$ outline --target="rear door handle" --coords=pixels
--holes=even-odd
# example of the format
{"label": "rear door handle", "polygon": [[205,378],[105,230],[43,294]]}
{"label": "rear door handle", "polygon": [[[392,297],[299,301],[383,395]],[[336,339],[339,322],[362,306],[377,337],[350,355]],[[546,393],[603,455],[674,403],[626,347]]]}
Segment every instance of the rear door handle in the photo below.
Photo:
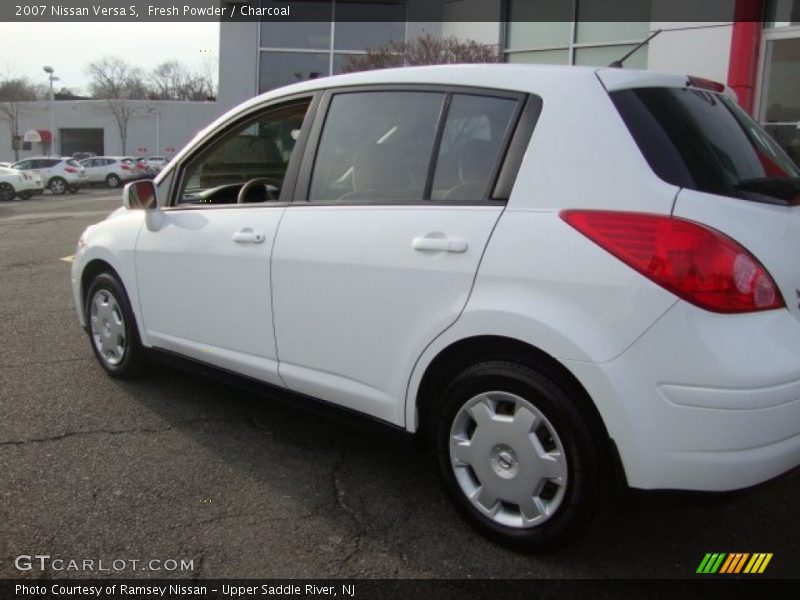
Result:
{"label": "rear door handle", "polygon": [[263,233],[255,231],[251,228],[247,227],[233,233],[232,238],[233,241],[240,244],[262,244],[265,240],[265,236]]}
{"label": "rear door handle", "polygon": [[417,251],[447,252],[454,253],[464,253],[468,249],[468,245],[467,241],[461,238],[451,237],[418,237],[413,240],[412,245],[413,249]]}

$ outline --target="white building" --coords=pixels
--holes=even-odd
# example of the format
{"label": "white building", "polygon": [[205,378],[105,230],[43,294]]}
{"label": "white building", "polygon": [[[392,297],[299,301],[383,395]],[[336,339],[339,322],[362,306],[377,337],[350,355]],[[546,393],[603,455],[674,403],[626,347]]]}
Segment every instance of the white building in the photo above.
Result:
{"label": "white building", "polygon": [[[35,139],[35,131],[42,140],[25,143],[18,153],[20,159],[27,157],[51,153],[50,140],[51,106],[54,110],[55,137],[52,155],[71,155],[76,152],[93,152],[99,155],[161,155],[172,156],[202,128],[219,115],[220,110],[216,102],[140,101],[129,101],[135,113],[128,122],[126,147],[123,151],[118,125],[105,100],[60,100],[52,103],[45,101],[19,103],[19,135],[29,133],[28,137]],[[15,159],[10,129],[5,123],[0,130],[0,160],[11,161]]]}

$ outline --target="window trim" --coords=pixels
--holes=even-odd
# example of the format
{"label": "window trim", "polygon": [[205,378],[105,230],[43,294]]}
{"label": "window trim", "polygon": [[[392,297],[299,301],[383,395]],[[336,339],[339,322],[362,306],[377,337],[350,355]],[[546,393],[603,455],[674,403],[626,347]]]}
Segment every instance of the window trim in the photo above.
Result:
{"label": "window trim", "polygon": [[[517,91],[454,85],[414,84],[367,84],[326,89],[321,99],[315,120],[311,130],[290,206],[317,206],[332,207],[355,206],[488,206],[506,205],[508,199],[497,195],[501,172],[506,170],[506,162],[526,107],[529,94]],[[422,199],[398,200],[350,200],[343,202],[324,200],[313,201],[308,199],[310,193],[311,181],[325,125],[329,114],[332,98],[337,95],[370,92],[430,92],[444,95],[428,166]],[[426,199],[432,186],[442,136],[453,95],[465,95],[491,97],[515,101],[516,105],[503,139],[501,150],[495,160],[483,200],[458,200]],[[505,173],[503,191],[508,190],[510,171]],[[531,135],[526,136],[522,132],[526,147]],[[535,126],[535,119],[531,127]]]}
{"label": "window trim", "polygon": [[[293,198],[298,174],[308,139],[311,126],[314,121],[321,96],[321,90],[308,93],[296,94],[274,99],[266,103],[255,106],[232,121],[223,123],[207,136],[192,152],[182,159],[176,170],[162,210],[172,211],[181,210],[198,210],[228,208],[243,208],[282,207],[288,205]],[[301,127],[301,131],[293,149],[283,182],[279,199],[257,203],[237,204],[179,204],[178,199],[183,186],[188,166],[212,145],[218,142],[237,128],[256,121],[268,112],[284,108],[303,101],[310,101]]]}

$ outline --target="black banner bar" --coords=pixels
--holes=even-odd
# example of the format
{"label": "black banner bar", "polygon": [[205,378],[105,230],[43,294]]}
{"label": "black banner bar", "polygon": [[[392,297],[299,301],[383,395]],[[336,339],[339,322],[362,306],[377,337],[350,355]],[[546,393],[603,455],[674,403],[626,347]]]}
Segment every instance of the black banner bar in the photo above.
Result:
{"label": "black banner bar", "polygon": [[664,599],[724,598],[728,599],[766,597],[771,599],[796,598],[800,588],[800,583],[795,580],[768,579],[751,576],[709,577],[699,576],[691,579],[659,580],[419,580],[270,580],[147,580],[96,580],[62,579],[0,580],[0,597],[4,600],[82,600],[91,599],[118,600],[191,599],[195,600],[260,599],[323,600],[335,598],[339,600],[359,599],[402,600],[490,599],[495,600],[566,600],[572,598],[582,598],[594,600],[629,598],[653,600]]}
{"label": "black banner bar", "polygon": [[337,11],[329,0],[330,10],[318,0],[312,3],[305,0],[3,0],[0,4],[0,22],[165,22],[224,21],[327,22],[334,19],[365,22],[392,21],[423,22],[492,22],[512,20],[519,22],[553,22],[578,20],[586,22],[702,22],[760,21],[764,19],[762,3],[739,0],[646,0],[634,2],[559,0],[336,0]]}

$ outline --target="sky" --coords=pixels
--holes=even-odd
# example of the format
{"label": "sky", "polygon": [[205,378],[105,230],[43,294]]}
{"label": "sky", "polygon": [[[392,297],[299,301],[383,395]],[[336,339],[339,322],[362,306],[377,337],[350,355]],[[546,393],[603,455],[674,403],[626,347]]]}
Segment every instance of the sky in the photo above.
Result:
{"label": "sky", "polygon": [[2,22],[0,26],[0,77],[26,77],[33,83],[47,84],[47,76],[41,68],[45,65],[52,66],[60,80],[54,84],[58,91],[64,86],[72,91],[88,92],[88,79],[84,71],[87,64],[104,56],[119,56],[136,66],[147,70],[166,60],[177,59],[193,70],[200,70],[210,60],[214,66],[214,75],[216,81],[219,43],[219,22],[167,23],[110,23],[106,22],[68,23],[14,23]]}

